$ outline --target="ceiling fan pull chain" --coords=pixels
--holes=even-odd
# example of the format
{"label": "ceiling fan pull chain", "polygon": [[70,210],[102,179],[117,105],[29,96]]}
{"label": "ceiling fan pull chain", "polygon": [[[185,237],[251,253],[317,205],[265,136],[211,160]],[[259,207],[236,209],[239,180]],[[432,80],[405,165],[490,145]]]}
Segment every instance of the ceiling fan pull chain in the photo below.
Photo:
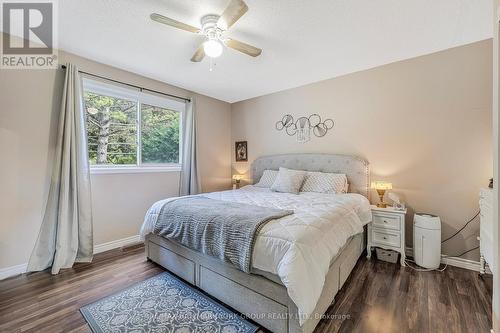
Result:
{"label": "ceiling fan pull chain", "polygon": [[210,58],[209,65],[209,70],[211,73],[214,69],[214,58],[210,57],[209,60]]}

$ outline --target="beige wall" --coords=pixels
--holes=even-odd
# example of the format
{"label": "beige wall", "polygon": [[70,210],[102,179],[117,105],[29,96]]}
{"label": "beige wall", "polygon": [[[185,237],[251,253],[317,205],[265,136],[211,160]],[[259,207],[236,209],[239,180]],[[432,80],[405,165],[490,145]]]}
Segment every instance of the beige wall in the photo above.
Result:
{"label": "beige wall", "polygon": [[[232,104],[232,141],[248,140],[249,157],[250,161],[259,156],[282,153],[307,152],[353,154],[370,160],[372,180],[387,180],[393,182],[395,190],[412,210],[438,214],[442,220],[444,237],[452,234],[478,210],[478,194],[480,187],[487,185],[492,173],[492,120],[491,101],[492,41],[481,42],[356,73]],[[275,129],[275,123],[288,113],[296,117],[317,113],[324,118],[332,118],[335,122],[335,128],[323,138],[314,138],[303,144]],[[443,253],[454,255],[477,245],[478,223],[474,223],[471,227],[443,246]],[[411,217],[407,217],[407,246],[412,244]],[[234,169],[246,170],[248,164],[234,163]],[[467,258],[478,259],[478,251],[474,251]],[[372,201],[376,201],[376,196],[372,194]]]}
{"label": "beige wall", "polygon": [[[493,259],[495,267],[500,267],[500,230],[498,221],[499,219],[499,207],[498,180],[500,164],[499,163],[499,106],[499,82],[500,76],[499,63],[500,59],[499,54],[500,42],[499,38],[500,4],[500,0],[493,0],[493,48],[492,52],[493,56],[493,87],[492,91],[493,119],[493,133],[494,141],[493,146],[495,187],[494,188],[494,213],[493,236],[494,250]],[[496,333],[500,331],[500,277],[498,273],[493,278],[493,300],[492,304],[493,312],[492,320],[493,324],[493,329]]]}
{"label": "beige wall", "polygon": [[[63,75],[63,70],[0,70],[0,268],[26,263],[36,239],[44,210],[51,167],[51,160],[55,144],[54,140]],[[179,172],[160,173],[124,174],[92,174],[94,221],[94,239],[96,245],[138,234],[145,212],[154,201],[178,194]],[[230,188],[230,148],[230,104],[196,94],[199,128],[199,144],[200,169],[203,191],[211,191]],[[60,52],[60,63],[73,62],[83,70],[152,89],[187,97],[196,95],[185,90],[69,54]]]}

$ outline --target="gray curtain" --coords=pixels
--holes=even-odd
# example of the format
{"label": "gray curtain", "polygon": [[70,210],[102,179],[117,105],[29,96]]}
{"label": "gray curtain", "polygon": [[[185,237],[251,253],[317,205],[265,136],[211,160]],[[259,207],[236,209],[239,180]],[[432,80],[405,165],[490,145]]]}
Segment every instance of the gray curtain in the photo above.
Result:
{"label": "gray curtain", "polygon": [[28,271],[39,271],[51,267],[52,274],[57,274],[61,268],[70,268],[74,262],[88,262],[92,260],[93,250],[91,193],[84,111],[82,96],[82,84],[80,75],[77,68],[71,64],[67,64],[61,106],[54,163],[48,199],[44,216],[39,234],[28,264]]}
{"label": "gray curtain", "polygon": [[188,195],[197,194],[201,192],[200,180],[198,168],[197,147],[197,135],[196,114],[194,97],[190,102],[186,103],[186,109],[183,115],[183,130],[182,128],[183,138],[182,169],[180,183],[180,195]]}

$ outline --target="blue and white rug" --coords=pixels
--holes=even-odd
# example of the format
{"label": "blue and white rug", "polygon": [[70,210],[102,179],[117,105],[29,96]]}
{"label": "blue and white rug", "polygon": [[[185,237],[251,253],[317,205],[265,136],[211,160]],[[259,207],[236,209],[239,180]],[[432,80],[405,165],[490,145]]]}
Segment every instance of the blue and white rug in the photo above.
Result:
{"label": "blue and white rug", "polygon": [[210,333],[214,332],[227,333],[254,333],[259,328],[197,290],[168,273],[164,272],[154,277],[139,283],[127,289],[83,307],[80,310],[94,333],[144,333],[148,332],[157,333],[163,332],[180,333]]}

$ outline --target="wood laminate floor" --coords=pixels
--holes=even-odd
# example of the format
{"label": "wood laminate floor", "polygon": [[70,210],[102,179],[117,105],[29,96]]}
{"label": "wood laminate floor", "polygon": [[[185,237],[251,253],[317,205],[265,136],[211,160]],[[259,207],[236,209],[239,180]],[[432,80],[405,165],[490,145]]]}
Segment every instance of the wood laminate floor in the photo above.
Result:
{"label": "wood laminate floor", "polygon": [[[326,312],[331,317],[322,320],[316,329],[317,333],[336,332],[489,332],[491,325],[491,278],[482,278],[475,272],[449,266],[445,272],[416,272],[408,268],[402,268],[398,265],[381,262],[373,259],[369,261],[362,256],[344,287],[337,295],[335,304]],[[0,281],[0,332],[91,332],[79,311],[80,307],[162,272],[162,268],[151,262],[146,261],[142,245],[129,248],[119,249],[96,255],[92,264],[78,264],[56,276],[44,271]]]}

